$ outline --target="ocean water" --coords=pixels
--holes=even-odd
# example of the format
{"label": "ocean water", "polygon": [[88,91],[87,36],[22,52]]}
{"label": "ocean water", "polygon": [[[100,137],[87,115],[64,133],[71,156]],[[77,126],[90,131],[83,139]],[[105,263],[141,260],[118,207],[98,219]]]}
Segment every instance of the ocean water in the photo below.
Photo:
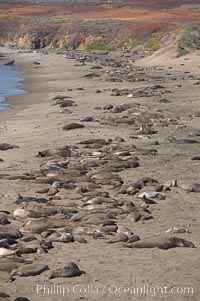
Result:
{"label": "ocean water", "polygon": [[5,104],[6,97],[12,95],[23,94],[27,92],[19,88],[23,80],[23,75],[21,70],[16,66],[8,66],[0,65],[0,111],[6,110],[10,108],[10,105],[6,102]]}

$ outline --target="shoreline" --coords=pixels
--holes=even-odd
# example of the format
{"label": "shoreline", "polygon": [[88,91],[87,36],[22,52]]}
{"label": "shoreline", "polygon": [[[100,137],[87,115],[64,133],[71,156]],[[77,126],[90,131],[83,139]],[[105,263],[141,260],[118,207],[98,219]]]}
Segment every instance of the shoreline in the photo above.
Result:
{"label": "shoreline", "polygon": [[[18,62],[16,65],[21,69],[24,74],[23,79],[19,86],[22,90],[26,91],[26,93],[6,96],[4,103],[8,104],[10,105],[9,109],[1,111],[0,112],[0,123],[14,116],[19,112],[27,107],[26,102],[25,100],[21,100],[21,96],[22,97],[32,92],[26,89],[28,82],[26,72],[24,69],[24,64]],[[1,53],[5,55],[5,57],[1,58],[2,65],[3,65],[7,62],[8,62],[15,59],[12,58],[17,54],[15,52],[4,47],[0,47],[0,53]]]}
{"label": "shoreline", "polygon": [[16,65],[18,65],[22,71],[24,80],[22,81],[19,88],[27,92],[23,94],[11,95],[6,97],[5,103],[11,104],[10,105],[10,109],[6,110],[0,112],[1,115],[0,122],[3,121],[8,120],[6,119],[11,118],[17,114],[21,111],[29,107],[33,104],[37,104],[40,100],[34,99],[33,94],[39,92],[39,89],[37,89],[37,84],[39,88],[40,86],[40,82],[36,75],[30,73],[33,72],[33,68],[29,63],[29,59],[24,61],[23,56],[18,51],[1,47],[0,49],[0,53],[4,53],[6,56],[4,59],[5,62],[12,60],[16,60]]}

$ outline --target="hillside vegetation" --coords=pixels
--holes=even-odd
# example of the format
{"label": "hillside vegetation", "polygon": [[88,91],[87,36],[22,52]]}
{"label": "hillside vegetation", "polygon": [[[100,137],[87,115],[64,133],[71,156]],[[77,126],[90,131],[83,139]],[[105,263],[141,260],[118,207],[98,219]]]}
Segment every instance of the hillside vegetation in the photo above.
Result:
{"label": "hillside vegetation", "polygon": [[108,1],[86,0],[78,0],[74,1],[70,0],[35,0],[0,0],[0,44],[15,47],[35,49],[43,48],[47,47],[52,48],[102,50],[114,50],[118,48],[146,48],[155,50],[169,43],[173,42],[180,46],[180,54],[184,54],[192,49],[199,48],[199,32],[200,8],[197,4],[199,0],[193,0],[188,7],[186,0],[181,1],[177,0],[167,1],[163,0],[147,1]]}

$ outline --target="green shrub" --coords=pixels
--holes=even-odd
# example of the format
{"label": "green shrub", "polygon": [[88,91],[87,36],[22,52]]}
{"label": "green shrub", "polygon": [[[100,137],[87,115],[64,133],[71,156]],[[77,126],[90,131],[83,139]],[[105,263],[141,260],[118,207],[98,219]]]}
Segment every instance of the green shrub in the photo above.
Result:
{"label": "green shrub", "polygon": [[94,41],[90,44],[88,46],[88,50],[106,50],[110,51],[111,50],[115,50],[116,48],[116,46],[106,45],[101,42],[103,41],[97,40]]}
{"label": "green shrub", "polygon": [[178,40],[178,45],[182,47],[184,47],[190,49],[200,49],[200,27],[192,26],[194,27],[189,27],[186,32],[183,33]]}
{"label": "green shrub", "polygon": [[188,54],[189,52],[187,49],[180,47],[178,49],[179,56],[183,56]]}
{"label": "green shrub", "polygon": [[146,42],[144,46],[146,47],[144,48],[149,48],[155,50],[159,49],[159,45],[160,47],[159,42],[156,38],[151,37],[153,38],[151,38]]}
{"label": "green shrub", "polygon": [[132,48],[136,47],[140,44],[137,40],[133,40],[130,45]]}

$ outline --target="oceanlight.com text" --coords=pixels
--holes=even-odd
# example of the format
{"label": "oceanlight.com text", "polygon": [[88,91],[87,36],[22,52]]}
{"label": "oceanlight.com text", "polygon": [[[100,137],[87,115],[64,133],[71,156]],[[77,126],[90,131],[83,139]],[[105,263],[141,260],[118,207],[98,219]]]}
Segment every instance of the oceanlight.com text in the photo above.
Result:
{"label": "oceanlight.com text", "polygon": [[145,285],[137,286],[127,285],[110,284],[99,286],[92,284],[85,284],[87,285],[80,284],[70,285],[72,286],[56,285],[38,284],[34,287],[27,287],[26,292],[33,293],[39,295],[49,295],[66,296],[71,294],[82,295],[105,295],[103,294],[120,295],[149,296],[153,297],[157,295],[193,295],[194,293],[193,287],[187,286],[189,287],[183,286],[174,286],[170,287],[166,286],[155,286]]}

